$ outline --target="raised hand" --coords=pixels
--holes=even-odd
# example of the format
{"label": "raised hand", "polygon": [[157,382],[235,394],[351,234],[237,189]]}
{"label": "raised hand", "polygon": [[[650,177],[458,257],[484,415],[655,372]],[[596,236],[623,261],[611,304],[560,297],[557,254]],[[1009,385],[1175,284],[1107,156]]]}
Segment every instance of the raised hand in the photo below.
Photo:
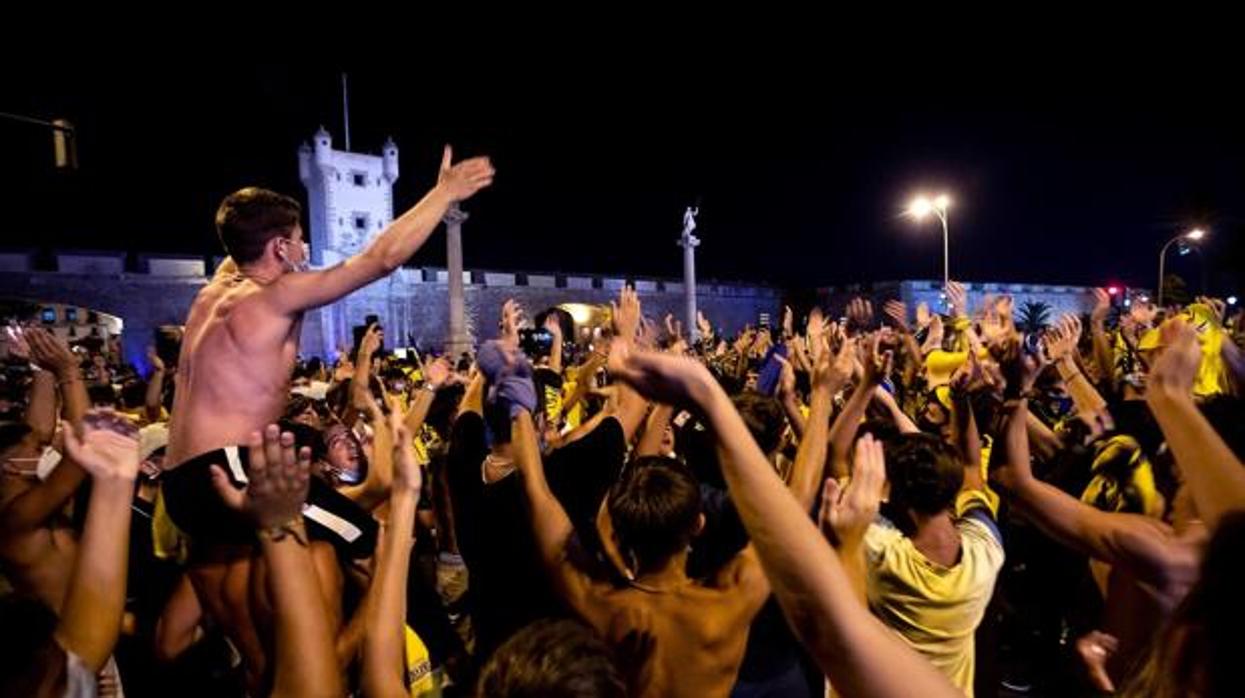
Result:
{"label": "raised hand", "polygon": [[452,146],[446,145],[443,152],[443,157],[439,171],[437,187],[447,194],[452,203],[467,199],[481,189],[491,185],[495,172],[488,157],[472,158],[453,165]]}
{"label": "raised hand", "polygon": [[1105,324],[1107,318],[1110,312],[1111,304],[1109,293],[1104,289],[1095,287],[1092,291],[1094,302],[1094,306],[1090,314],[1091,322],[1096,327],[1100,327]]}
{"label": "raised hand", "polygon": [[1222,300],[1206,296],[1197,296],[1195,302],[1205,305],[1212,310],[1214,315],[1221,325],[1224,321],[1226,310],[1226,303]]}
{"label": "raised hand", "polygon": [[810,361],[815,367],[823,353],[828,353],[829,329],[826,319],[819,308],[814,307],[810,312],[806,326],[806,342]]}
{"label": "raised hand", "polygon": [[369,357],[373,356],[380,347],[383,341],[383,331],[378,324],[372,323],[366,330],[360,341],[359,355]]}
{"label": "raised hand", "polygon": [[784,306],[784,311],[782,321],[782,337],[785,339],[794,336],[794,316],[793,311],[790,306]]}
{"label": "raised hand", "polygon": [[29,357],[37,366],[61,376],[72,375],[78,371],[79,362],[65,342],[49,332],[40,328],[30,328],[24,333],[29,349]]}
{"label": "raised hand", "polygon": [[1160,329],[1162,341],[1165,347],[1153,364],[1147,380],[1147,388],[1153,390],[1160,390],[1172,395],[1190,395],[1201,363],[1201,350],[1198,343],[1196,330],[1182,319],[1178,317],[1167,321]]}
{"label": "raised hand", "polygon": [[884,450],[881,442],[867,434],[856,442],[854,464],[850,480],[845,487],[832,477],[825,481],[819,519],[824,533],[836,546],[859,544],[869,525],[876,518],[886,480]]}
{"label": "raised hand", "polygon": [[395,489],[416,493],[420,491],[422,484],[422,470],[416,459],[412,436],[405,424],[406,420],[406,414],[396,400],[390,416],[390,426],[393,442],[393,452],[394,474],[393,485]]}
{"label": "raised hand", "polygon": [[778,354],[774,354],[775,358],[781,363],[782,367],[776,394],[781,399],[794,399],[796,396],[796,379],[794,367],[790,361]]}
{"label": "raised hand", "polygon": [[267,427],[263,433],[253,431],[248,442],[249,471],[247,487],[240,489],[234,487],[222,467],[215,465],[211,466],[211,477],[214,488],[228,507],[243,514],[257,529],[268,530],[282,527],[299,519],[308,492],[311,452],[308,447],[296,452],[292,433],[284,433],[274,424]]}
{"label": "raised hand", "polygon": [[607,367],[612,376],[628,384],[644,397],[657,402],[670,405],[680,405],[695,401],[716,381],[703,364],[692,358],[636,349],[629,343],[616,341],[611,344]]}
{"label": "raised hand", "polygon": [[1094,687],[1105,693],[1114,693],[1115,687],[1107,670],[1107,663],[1110,658],[1118,650],[1118,640],[1113,636],[1099,631],[1093,630],[1077,640],[1076,649],[1087,671],[1090,680]]}
{"label": "raised hand", "polygon": [[672,314],[667,313],[664,319],[664,323],[668,339],[672,342],[679,340],[682,336],[682,327],[681,322],[677,321]]}
{"label": "raised hand", "polygon": [[893,353],[889,350],[880,352],[881,340],[881,333],[875,333],[867,337],[863,338],[858,349],[860,362],[863,366],[863,380],[870,385],[875,386],[880,385],[890,374],[893,362]]}
{"label": "raised hand", "polygon": [[563,339],[562,332],[562,327],[556,314],[550,313],[546,318],[543,327],[553,336],[555,344],[561,344]]}
{"label": "raised hand", "polygon": [[930,323],[933,317],[930,312],[928,304],[924,302],[919,302],[916,308],[916,324],[918,329],[927,327]]}
{"label": "raised hand", "polygon": [[1008,295],[1003,295],[996,299],[994,307],[1000,321],[1005,327],[1014,328],[1014,300],[1012,296]]}
{"label": "raised hand", "polygon": [[860,298],[853,298],[849,303],[846,310],[846,314],[850,324],[855,331],[864,331],[871,327],[873,319],[873,307],[870,301]]}
{"label": "raised hand", "polygon": [[659,343],[659,335],[656,321],[647,317],[641,317],[640,324],[636,339],[636,342],[639,347],[647,349],[654,349],[658,347]]}
{"label": "raised hand", "polygon": [[25,331],[22,327],[10,325],[6,329],[10,354],[22,359],[30,360],[30,348],[25,335]]}
{"label": "raised hand", "polygon": [[67,454],[95,479],[131,482],[135,480],[139,468],[138,431],[128,419],[110,409],[94,409],[87,412],[83,418],[81,438],[76,434],[74,428],[63,421],[61,425]]}
{"label": "raised hand", "polygon": [[814,382],[821,380],[833,385],[841,386],[847,383],[852,377],[854,373],[856,362],[855,353],[857,349],[853,340],[843,340],[839,345],[837,353],[832,357],[828,348],[823,354],[826,365],[824,372],[815,367],[814,372]]}
{"label": "raised hand", "polygon": [[906,333],[910,331],[910,327],[908,323],[906,305],[901,300],[888,300],[883,307],[884,313],[889,317],[896,328]]}
{"label": "raised hand", "polygon": [[1011,336],[1014,332],[1011,322],[1010,309],[1010,302],[1007,306],[1006,314],[1000,311],[1000,301],[993,300],[983,308],[983,316],[980,324],[982,337],[986,346],[991,348],[998,347]]}
{"label": "raised hand", "polygon": [[714,336],[714,332],[710,322],[703,312],[698,310],[696,320],[699,337],[703,340],[711,340]]}
{"label": "raised hand", "polygon": [[423,371],[425,380],[435,390],[444,386],[457,376],[449,362],[445,357],[438,357],[435,359],[425,363]]}
{"label": "raised hand", "polygon": [[642,315],[641,310],[641,305],[635,290],[629,286],[624,286],[620,291],[619,301],[611,304],[612,315],[614,331],[617,338],[628,343],[634,342]]}
{"label": "raised hand", "polygon": [[1047,350],[1052,360],[1057,361],[1071,358],[1075,351],[1081,335],[1082,329],[1081,320],[1075,315],[1070,313],[1064,315],[1047,331],[1045,339]]}
{"label": "raised hand", "polygon": [[509,299],[503,303],[499,325],[500,338],[505,345],[512,348],[517,348],[519,344],[519,328],[523,320],[523,311],[517,300]]}
{"label": "raised hand", "polygon": [[755,340],[751,348],[751,353],[757,356],[762,356],[773,346],[771,331],[767,327],[763,327],[757,332]]}
{"label": "raised hand", "polygon": [[957,317],[967,317],[968,313],[967,291],[964,285],[955,281],[949,281],[945,288],[947,300],[953,315]]}

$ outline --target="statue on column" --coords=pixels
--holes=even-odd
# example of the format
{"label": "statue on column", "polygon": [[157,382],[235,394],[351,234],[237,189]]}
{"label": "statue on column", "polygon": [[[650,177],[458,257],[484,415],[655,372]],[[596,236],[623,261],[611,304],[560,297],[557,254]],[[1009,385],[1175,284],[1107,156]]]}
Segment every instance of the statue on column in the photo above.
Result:
{"label": "statue on column", "polygon": [[683,235],[688,236],[692,234],[696,227],[696,217],[699,211],[698,205],[697,207],[690,206],[686,208],[683,218]]}

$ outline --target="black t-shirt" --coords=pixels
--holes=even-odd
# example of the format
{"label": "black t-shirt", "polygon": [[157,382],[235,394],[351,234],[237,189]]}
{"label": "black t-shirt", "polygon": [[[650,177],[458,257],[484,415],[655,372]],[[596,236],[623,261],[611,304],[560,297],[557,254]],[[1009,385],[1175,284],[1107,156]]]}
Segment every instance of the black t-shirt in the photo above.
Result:
{"label": "black t-shirt", "polygon": [[[447,467],[458,544],[469,571],[474,623],[477,631],[477,660],[482,662],[511,634],[538,619],[565,614],[565,606],[558,597],[541,563],[520,477],[516,472],[488,485],[483,483],[482,464],[488,453],[483,417],[469,412],[459,416],[452,430]],[[578,530],[589,531],[604,495],[620,474],[627,448],[620,421],[607,418],[589,434],[544,458],[545,475],[553,492]]]}

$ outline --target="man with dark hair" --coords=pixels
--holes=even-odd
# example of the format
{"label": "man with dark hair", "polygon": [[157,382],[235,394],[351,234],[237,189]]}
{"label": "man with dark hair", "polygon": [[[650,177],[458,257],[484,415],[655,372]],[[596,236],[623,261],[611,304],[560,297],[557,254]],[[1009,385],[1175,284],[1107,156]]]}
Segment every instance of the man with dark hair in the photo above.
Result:
{"label": "man with dark hair", "polygon": [[301,216],[301,205],[292,198],[269,190],[256,187],[247,187],[227,196],[218,209],[215,222],[221,243],[233,261],[239,265],[247,265],[259,260],[264,254],[269,242],[274,239],[282,239],[287,242],[281,244],[304,245],[299,227]]}
{"label": "man with dark hair", "polygon": [[[703,581],[690,579],[686,571],[689,543],[704,525],[698,482],[679,464],[660,458],[642,459],[631,465],[609,492],[596,530],[609,557],[626,577],[626,583],[618,585],[589,576],[574,560],[576,521],[554,494],[545,476],[532,409],[535,400],[523,401],[522,371],[507,377],[494,393],[495,401],[513,418],[513,458],[521,476],[541,561],[564,602],[599,632],[616,650],[628,652],[633,696],[728,696],[744,655],[748,629],[771,590],[750,543],[709,579]],[[634,293],[625,289],[615,312],[617,331],[611,343],[611,362],[629,352],[641,309]],[[715,433],[722,460],[742,457],[739,447]],[[757,448],[749,435],[743,435],[752,449]]]}
{"label": "man with dark hair", "polygon": [[[205,607],[226,629],[243,654],[255,689],[266,664],[261,636],[248,620],[248,560],[255,529],[223,504],[213,489],[242,486],[247,480],[247,449],[238,446],[279,418],[288,399],[291,374],[297,355],[303,312],[330,303],[396,270],[422,246],[451,206],[492,183],[494,171],[487,158],[475,158],[453,165],[450,147],[445,148],[437,184],[418,204],[396,219],[362,252],[332,267],[309,272],[297,202],[272,192],[249,187],[225,198],[216,217],[220,238],[230,256],[196,297],[186,319],[176,378],[176,388],[161,496],[169,520],[191,538],[191,574]],[[245,544],[221,562],[220,544]],[[333,595],[335,582],[322,580],[327,599]],[[322,575],[334,565],[320,564]]]}
{"label": "man with dark hair", "polygon": [[[906,434],[886,445],[886,475],[890,485],[888,507],[894,526],[878,523],[870,524],[864,535],[868,598],[871,610],[969,696],[973,695],[974,663],[974,634],[983,617],[1004,559],[1002,540],[994,517],[998,500],[985,490],[978,449],[959,450],[937,437],[925,434]],[[969,432],[976,432],[970,417]]]}
{"label": "man with dark hair", "polygon": [[655,572],[672,557],[687,550],[692,540],[704,526],[700,489],[694,477],[676,460],[662,456],[646,456],[635,459],[607,495],[606,505],[618,550],[628,569],[639,575]]}
{"label": "man with dark hair", "polygon": [[574,620],[545,620],[536,622],[513,636],[495,652],[481,672],[476,695],[497,698],[555,697],[560,698],[623,698],[629,694],[612,651],[591,629]]}

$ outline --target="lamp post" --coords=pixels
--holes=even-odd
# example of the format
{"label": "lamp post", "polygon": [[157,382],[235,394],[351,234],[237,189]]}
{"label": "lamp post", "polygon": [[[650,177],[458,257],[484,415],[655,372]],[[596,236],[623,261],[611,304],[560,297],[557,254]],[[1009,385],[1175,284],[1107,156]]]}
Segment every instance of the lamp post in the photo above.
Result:
{"label": "lamp post", "polygon": [[1172,244],[1182,240],[1196,242],[1202,240],[1205,236],[1205,231],[1199,228],[1195,228],[1187,232],[1176,236],[1170,239],[1161,249],[1159,257],[1159,264],[1157,294],[1157,306],[1163,308],[1164,292],[1165,266],[1165,258],[1169,249]]}
{"label": "lamp post", "polygon": [[923,195],[915,197],[907,209],[907,214],[916,220],[921,221],[931,213],[937,216],[941,224],[943,235],[943,244],[944,290],[949,283],[949,235],[948,210],[951,203],[950,197],[946,194],[942,194],[932,199]]}

